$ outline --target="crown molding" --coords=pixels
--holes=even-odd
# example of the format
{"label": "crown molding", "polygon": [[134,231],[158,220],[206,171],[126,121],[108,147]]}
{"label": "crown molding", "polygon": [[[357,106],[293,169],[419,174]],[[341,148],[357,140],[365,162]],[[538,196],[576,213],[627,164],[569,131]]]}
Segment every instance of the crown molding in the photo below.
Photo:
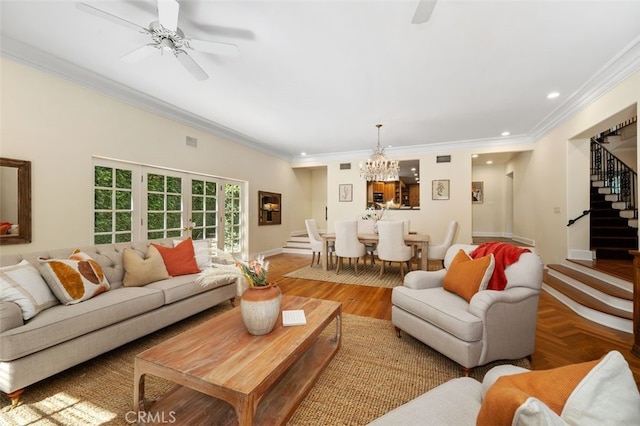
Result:
{"label": "crown molding", "polygon": [[[367,158],[371,154],[371,150],[321,154],[312,156],[291,156],[286,152],[278,150],[244,134],[182,109],[156,98],[142,93],[130,87],[104,77],[87,69],[60,59],[48,53],[8,37],[3,37],[0,46],[0,55],[15,61],[144,110],[231,141],[266,154],[292,163],[292,167],[306,167],[362,158]],[[489,138],[458,141],[450,141],[406,147],[386,148],[385,153],[392,155],[410,155],[438,151],[477,148],[483,150],[515,145],[522,149],[529,149],[522,146],[531,145],[560,124],[573,116],[634,73],[640,70],[640,37],[639,35],[560,105],[538,123],[528,134],[517,137],[495,139]]]}
{"label": "crown molding", "polygon": [[58,58],[48,53],[8,37],[3,37],[0,46],[0,55],[20,63],[123,102],[146,111],[226,139],[247,147],[284,160],[289,162],[290,156],[284,152],[280,151],[246,135],[158,99],[140,92],[130,87],[104,77],[94,72]]}
{"label": "crown molding", "polygon": [[[533,139],[527,136],[517,136],[513,137],[490,138],[467,140],[442,142],[430,144],[416,145],[405,147],[399,147],[385,148],[385,154],[390,157],[415,155],[425,153],[449,151],[457,151],[465,149],[476,149],[480,152],[490,151],[502,148],[509,149],[515,151],[523,151],[533,149]],[[372,153],[372,150],[354,151],[330,153],[311,156],[298,156],[291,159],[292,167],[309,167],[326,165],[330,163],[359,160],[360,161],[370,157]]]}
{"label": "crown molding", "polygon": [[638,36],[621,51],[609,61],[560,105],[538,123],[529,133],[530,137],[534,140],[539,140],[553,129],[585,108],[627,78],[640,69],[640,36]]}

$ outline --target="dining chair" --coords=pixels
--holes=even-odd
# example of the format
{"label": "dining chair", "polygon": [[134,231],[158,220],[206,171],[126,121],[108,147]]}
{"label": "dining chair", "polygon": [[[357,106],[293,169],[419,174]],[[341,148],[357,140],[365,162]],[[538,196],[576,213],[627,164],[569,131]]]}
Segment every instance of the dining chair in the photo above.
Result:
{"label": "dining chair", "polygon": [[365,245],[358,240],[357,231],[357,220],[344,220],[342,221],[336,221],[334,225],[335,235],[335,251],[337,262],[336,274],[338,274],[343,264],[343,259],[347,258],[350,260],[355,259],[354,265],[355,275],[358,275],[358,263],[360,258],[366,255]]}
{"label": "dining chair", "polygon": [[[357,223],[357,234],[376,234],[376,220],[368,220],[360,219]],[[370,258],[372,266],[375,264],[375,252],[377,244],[375,243],[365,243],[365,249]]]}
{"label": "dining chair", "polygon": [[440,267],[440,269],[444,268],[444,263],[445,255],[447,251],[453,244],[455,240],[458,224],[455,220],[451,220],[449,224],[443,241],[437,244],[433,245],[429,244],[427,258],[428,256],[428,262],[432,261],[436,261]]}
{"label": "dining chair", "polygon": [[[305,223],[312,251],[312,258],[310,267],[313,267],[314,261],[319,264],[322,251],[322,247],[324,243],[322,238],[319,233],[315,219],[306,219]],[[333,259],[334,243],[330,241],[328,248],[328,252],[327,254],[329,267],[332,268]],[[317,261],[316,258],[316,253],[317,255]]]}
{"label": "dining chair", "polygon": [[406,245],[404,239],[404,223],[399,221],[377,221],[379,239],[377,248],[378,258],[381,262],[380,277],[384,274],[385,262],[399,262],[401,277],[404,278],[404,266],[406,263],[408,271],[411,271],[411,261],[413,257],[413,252],[412,247]]}

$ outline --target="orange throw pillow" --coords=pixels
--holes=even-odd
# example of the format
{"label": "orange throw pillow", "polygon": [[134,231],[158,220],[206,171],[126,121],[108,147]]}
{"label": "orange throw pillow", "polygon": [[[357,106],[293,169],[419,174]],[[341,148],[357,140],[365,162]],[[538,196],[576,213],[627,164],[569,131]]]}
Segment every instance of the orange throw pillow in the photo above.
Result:
{"label": "orange throw pillow", "polygon": [[601,360],[597,360],[588,362],[570,365],[548,370],[534,371],[512,375],[502,376],[489,388],[483,400],[477,419],[476,424],[480,426],[487,425],[495,426],[502,425],[511,425],[516,411],[530,397],[534,397],[541,401],[551,410],[560,416],[567,400],[576,387],[584,378]]}
{"label": "orange throw pillow", "polygon": [[152,243],[152,244],[160,253],[163,259],[167,271],[170,276],[175,276],[199,273],[201,272],[197,265],[195,258],[195,254],[192,239],[189,237],[173,248],[163,246]]}
{"label": "orange throw pillow", "polygon": [[471,259],[461,248],[452,261],[443,280],[443,288],[448,291],[452,292],[463,298],[468,302],[480,290],[485,289],[492,275],[495,263],[492,254],[476,259]]}

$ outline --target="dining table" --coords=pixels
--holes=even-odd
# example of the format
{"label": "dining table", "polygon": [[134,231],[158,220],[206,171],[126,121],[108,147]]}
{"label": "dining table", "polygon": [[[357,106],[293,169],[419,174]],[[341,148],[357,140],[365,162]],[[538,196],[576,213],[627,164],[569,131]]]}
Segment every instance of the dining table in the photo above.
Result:
{"label": "dining table", "polygon": [[[425,234],[412,233],[404,234],[404,243],[421,251],[421,253],[418,264],[418,269],[426,271],[428,266],[428,254],[429,235]],[[335,233],[321,234],[323,240],[321,256],[321,263],[323,271],[328,269],[328,253],[329,243],[335,241]],[[379,235],[374,233],[358,233],[357,236],[359,241],[365,244],[377,244],[379,241]]]}

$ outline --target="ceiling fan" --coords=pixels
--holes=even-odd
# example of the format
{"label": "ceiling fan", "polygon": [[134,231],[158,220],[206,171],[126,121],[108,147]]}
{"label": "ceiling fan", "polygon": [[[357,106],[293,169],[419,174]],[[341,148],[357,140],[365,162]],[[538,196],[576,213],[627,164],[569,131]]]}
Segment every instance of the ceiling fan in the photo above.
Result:
{"label": "ceiling fan", "polygon": [[125,55],[120,59],[130,62],[135,62],[158,50],[162,53],[167,52],[173,53],[180,63],[198,80],[205,80],[210,77],[187,52],[187,50],[194,50],[223,55],[235,56],[239,54],[237,46],[233,44],[207,41],[187,38],[182,30],[178,27],[179,5],[178,0],[157,0],[158,20],[152,22],[146,27],[141,26],[80,1],[76,5],[79,10],[86,12],[107,20],[114,22],[150,36],[153,41]]}
{"label": "ceiling fan", "polygon": [[412,19],[412,24],[419,24],[426,23],[430,18],[436,5],[437,0],[419,0],[416,10]]}

